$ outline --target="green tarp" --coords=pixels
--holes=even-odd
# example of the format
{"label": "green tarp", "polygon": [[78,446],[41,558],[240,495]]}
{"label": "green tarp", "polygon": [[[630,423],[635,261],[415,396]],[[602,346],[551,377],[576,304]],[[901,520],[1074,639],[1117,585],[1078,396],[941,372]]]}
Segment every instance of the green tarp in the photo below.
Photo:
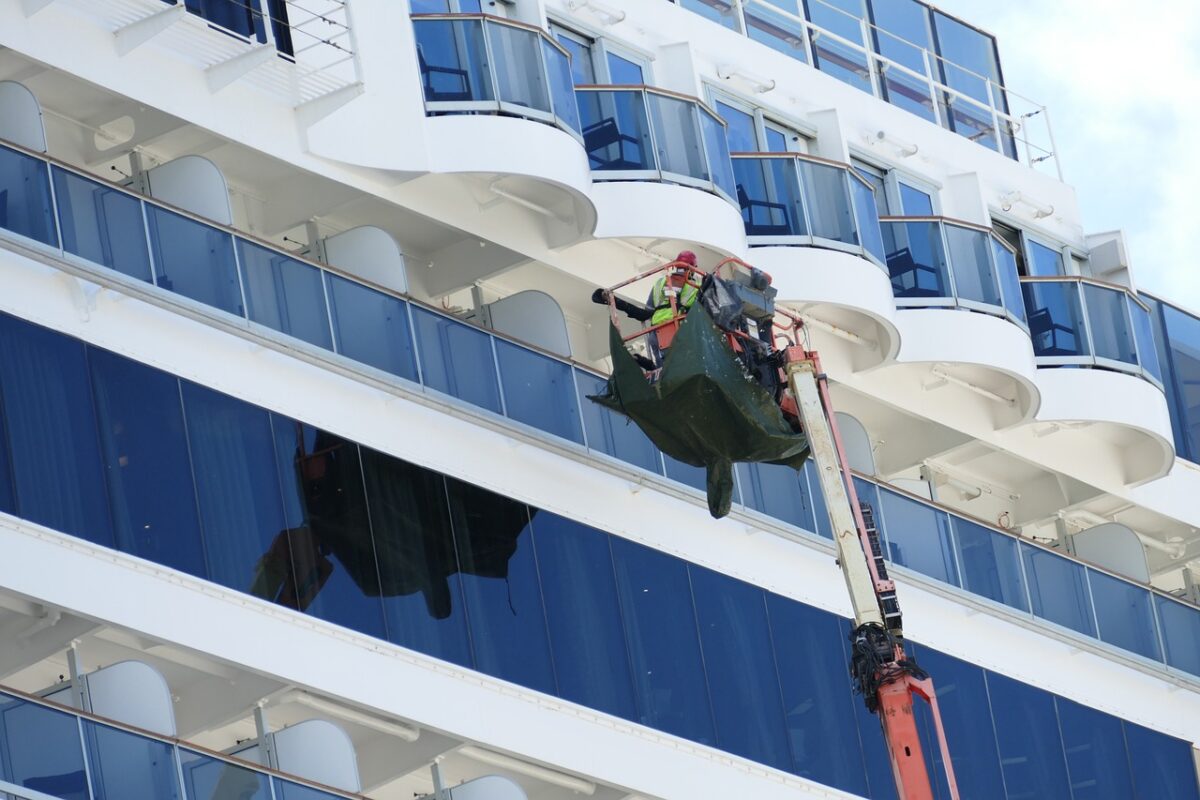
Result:
{"label": "green tarp", "polygon": [[733,487],[732,463],[737,462],[764,462],[800,468],[809,453],[806,437],[793,431],[771,394],[747,375],[741,362],[700,302],[685,317],[668,351],[658,380],[651,384],[626,347],[615,325],[609,332],[614,371],[603,393],[589,398],[632,419],[664,453],[684,463],[706,468],[709,512],[716,518],[724,517],[730,510]]}

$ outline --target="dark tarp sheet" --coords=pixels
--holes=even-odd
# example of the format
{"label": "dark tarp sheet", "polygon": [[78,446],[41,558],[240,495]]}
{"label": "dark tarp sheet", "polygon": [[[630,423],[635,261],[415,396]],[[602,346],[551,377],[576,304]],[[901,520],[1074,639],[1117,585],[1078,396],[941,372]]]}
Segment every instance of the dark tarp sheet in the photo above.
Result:
{"label": "dark tarp sheet", "polygon": [[800,469],[809,452],[806,436],[794,432],[768,391],[748,377],[738,357],[701,303],[697,303],[684,319],[669,348],[658,380],[651,384],[626,347],[617,328],[610,329],[610,346],[614,370],[603,394],[589,398],[632,419],[663,452],[684,463],[706,468],[709,511],[720,519],[730,511],[733,487],[733,462],[767,462]]}

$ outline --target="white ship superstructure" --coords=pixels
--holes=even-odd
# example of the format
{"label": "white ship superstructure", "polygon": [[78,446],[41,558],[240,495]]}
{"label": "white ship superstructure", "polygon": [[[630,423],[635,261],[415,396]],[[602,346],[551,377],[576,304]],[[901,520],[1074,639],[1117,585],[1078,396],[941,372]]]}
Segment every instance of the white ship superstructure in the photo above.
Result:
{"label": "white ship superstructure", "polygon": [[814,469],[739,464],[732,514],[715,521],[704,504],[704,471],[664,457],[634,425],[590,401],[609,369],[608,312],[591,295],[691,250],[705,267],[736,257],[771,274],[780,304],[800,315],[829,375],[860,497],[874,508],[918,662],[934,676],[962,798],[1200,798],[1195,752],[1200,720],[1200,316],[1139,290],[1121,232],[1090,232],[1062,175],[1046,109],[1006,85],[992,36],[915,0],[0,0],[0,798],[26,800],[325,800],[329,798],[503,800],[895,797],[884,739],[847,676],[849,606]]}

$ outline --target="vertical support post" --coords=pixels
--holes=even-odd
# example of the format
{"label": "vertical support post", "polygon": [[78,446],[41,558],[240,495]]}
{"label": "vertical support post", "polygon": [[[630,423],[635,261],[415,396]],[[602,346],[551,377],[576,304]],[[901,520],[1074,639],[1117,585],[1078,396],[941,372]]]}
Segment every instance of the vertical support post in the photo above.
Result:
{"label": "vertical support post", "polygon": [[273,769],[278,769],[278,765],[266,712],[265,703],[260,701],[255,707],[253,714],[260,751],[260,758],[264,766]]}
{"label": "vertical support post", "polygon": [[90,699],[87,692],[85,672],[78,651],[79,640],[74,640],[70,643],[67,653],[67,658],[72,699],[74,706],[81,711],[90,712]]}
{"label": "vertical support post", "polygon": [[449,800],[449,796],[444,786],[440,768],[440,759],[434,761],[430,768],[431,772],[434,789],[434,800]]}

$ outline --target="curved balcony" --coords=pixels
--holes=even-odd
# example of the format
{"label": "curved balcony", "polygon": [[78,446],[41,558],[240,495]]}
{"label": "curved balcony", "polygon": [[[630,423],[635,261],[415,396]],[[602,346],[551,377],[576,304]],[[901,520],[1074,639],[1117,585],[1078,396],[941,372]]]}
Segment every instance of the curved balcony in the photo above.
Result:
{"label": "curved balcony", "polygon": [[938,217],[883,217],[880,222],[886,251],[886,261],[896,305],[903,308],[960,308],[1005,318],[1024,329],[1028,327],[1014,251],[987,227]]}

